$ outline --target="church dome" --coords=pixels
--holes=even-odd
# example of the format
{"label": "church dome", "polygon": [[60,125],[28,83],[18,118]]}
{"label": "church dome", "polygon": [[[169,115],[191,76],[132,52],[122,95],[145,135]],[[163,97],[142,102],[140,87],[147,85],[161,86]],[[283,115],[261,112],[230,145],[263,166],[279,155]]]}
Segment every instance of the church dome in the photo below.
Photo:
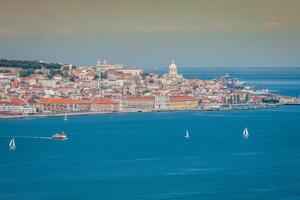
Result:
{"label": "church dome", "polygon": [[169,67],[170,70],[177,70],[177,65],[176,65],[174,60],[172,60],[172,62]]}

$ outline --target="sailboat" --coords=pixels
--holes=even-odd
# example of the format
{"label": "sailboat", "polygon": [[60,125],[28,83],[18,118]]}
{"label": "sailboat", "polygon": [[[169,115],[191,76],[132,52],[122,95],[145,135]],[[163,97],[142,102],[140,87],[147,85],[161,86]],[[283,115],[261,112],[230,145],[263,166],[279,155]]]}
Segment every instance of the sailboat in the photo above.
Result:
{"label": "sailboat", "polygon": [[65,114],[64,119],[64,121],[67,121],[68,120],[67,115],[68,114]]}
{"label": "sailboat", "polygon": [[190,138],[188,130],[186,130],[186,135],[184,136],[187,140],[188,139]]}
{"label": "sailboat", "polygon": [[247,128],[245,128],[243,132],[243,136],[245,139],[249,138],[249,133]]}
{"label": "sailboat", "polygon": [[9,146],[10,150],[15,150],[16,149],[16,145],[14,139],[14,138],[10,140]]}

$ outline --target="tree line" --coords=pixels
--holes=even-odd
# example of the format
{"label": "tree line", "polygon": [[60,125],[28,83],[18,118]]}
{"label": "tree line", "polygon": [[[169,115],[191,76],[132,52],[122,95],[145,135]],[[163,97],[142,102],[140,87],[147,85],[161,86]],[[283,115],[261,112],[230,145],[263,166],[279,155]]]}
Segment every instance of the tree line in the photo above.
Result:
{"label": "tree line", "polygon": [[25,69],[39,69],[43,68],[52,69],[60,69],[62,65],[58,63],[48,63],[37,61],[18,60],[14,60],[0,59],[0,67],[17,67]]}

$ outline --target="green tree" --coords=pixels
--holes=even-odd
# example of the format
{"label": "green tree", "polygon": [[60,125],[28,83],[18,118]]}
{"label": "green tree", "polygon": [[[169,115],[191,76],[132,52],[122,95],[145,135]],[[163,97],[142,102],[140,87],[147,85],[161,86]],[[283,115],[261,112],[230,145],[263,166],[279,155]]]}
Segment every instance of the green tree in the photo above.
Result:
{"label": "green tree", "polygon": [[100,78],[103,79],[107,79],[108,77],[106,73],[100,73]]}
{"label": "green tree", "polygon": [[76,79],[75,75],[72,75],[69,80],[73,82],[76,80]]}
{"label": "green tree", "polygon": [[68,77],[68,71],[64,71],[66,70],[62,71],[62,76],[64,77]]}
{"label": "green tree", "polygon": [[150,90],[148,89],[144,89],[142,92],[142,94],[145,94],[150,92]]}
{"label": "green tree", "polygon": [[51,69],[49,73],[47,75],[48,78],[51,79],[56,75],[63,75],[62,71],[59,69]]}
{"label": "green tree", "polygon": [[49,63],[37,61],[33,61],[19,60],[13,60],[1,59],[0,62],[0,66],[3,67],[19,67],[25,69],[39,69],[43,68],[54,69],[59,69],[61,68],[61,64],[55,63]]}
{"label": "green tree", "polygon": [[94,79],[95,80],[99,79],[100,77],[100,75],[99,74],[95,74]]}
{"label": "green tree", "polygon": [[34,73],[34,70],[32,69],[22,69],[19,73],[20,77],[27,77]]}
{"label": "green tree", "polygon": [[150,73],[145,72],[141,74],[142,78],[145,78],[146,76],[150,76]]}

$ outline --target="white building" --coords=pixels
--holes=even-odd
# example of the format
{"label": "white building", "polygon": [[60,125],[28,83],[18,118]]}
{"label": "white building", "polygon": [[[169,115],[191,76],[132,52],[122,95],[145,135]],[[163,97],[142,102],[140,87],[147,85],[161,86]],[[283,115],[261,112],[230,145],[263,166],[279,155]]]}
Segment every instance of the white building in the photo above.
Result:
{"label": "white building", "polygon": [[177,73],[177,65],[176,65],[174,60],[172,60],[172,62],[169,66],[169,72],[168,74],[164,74],[164,77],[167,78],[179,79],[183,78],[182,75]]}
{"label": "white building", "polygon": [[36,113],[36,109],[28,106],[18,105],[7,105],[1,104],[0,107],[0,112],[16,113],[29,114],[34,114]]}
{"label": "white building", "polygon": [[155,96],[155,109],[167,109],[169,107],[170,103],[170,97],[168,96]]}
{"label": "white building", "polygon": [[133,75],[139,75],[143,73],[143,70],[137,67],[132,67],[128,68],[118,69],[117,71],[124,73],[127,73]]}
{"label": "white building", "polygon": [[101,60],[98,58],[96,65],[96,69],[100,71],[104,70],[115,69],[123,69],[123,65],[117,64],[112,64],[106,63],[108,62],[104,59],[102,63]]}

